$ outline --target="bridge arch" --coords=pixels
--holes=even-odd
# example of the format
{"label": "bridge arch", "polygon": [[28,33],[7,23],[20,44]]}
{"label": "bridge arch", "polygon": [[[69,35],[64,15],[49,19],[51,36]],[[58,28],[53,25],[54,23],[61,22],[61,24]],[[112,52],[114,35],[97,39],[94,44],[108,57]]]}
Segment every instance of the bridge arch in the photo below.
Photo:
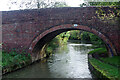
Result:
{"label": "bridge arch", "polygon": [[91,28],[87,26],[80,25],[76,24],[62,24],[64,25],[59,25],[51,28],[45,31],[36,37],[32,42],[29,48],[29,51],[33,53],[37,53],[47,42],[51,41],[54,37],[63,32],[71,30],[82,30],[90,32],[96,35],[102,39],[106,45],[109,52],[109,55],[117,55],[113,44],[111,42],[105,35],[95,29]]}
{"label": "bridge arch", "polygon": [[[23,50],[27,53],[32,53],[37,50],[35,50],[38,46],[38,51],[39,50],[43,47],[46,42],[48,42],[57,35],[65,31],[74,30],[83,30],[91,32],[95,34],[101,38],[106,44],[110,52],[115,55],[120,55],[120,43],[119,35],[120,37],[119,23],[117,19],[107,20],[108,19],[102,20],[100,19],[96,12],[96,10],[100,10],[99,9],[98,7],[73,7],[75,8],[69,7],[65,7],[67,8],[52,8],[40,9],[26,10],[8,11],[2,11],[2,44],[3,42],[2,50],[9,52],[10,51],[13,49],[19,52],[22,52]],[[114,11],[114,7],[108,8],[110,7],[102,7],[106,12],[110,10]],[[78,24],[80,25],[75,25]]]}

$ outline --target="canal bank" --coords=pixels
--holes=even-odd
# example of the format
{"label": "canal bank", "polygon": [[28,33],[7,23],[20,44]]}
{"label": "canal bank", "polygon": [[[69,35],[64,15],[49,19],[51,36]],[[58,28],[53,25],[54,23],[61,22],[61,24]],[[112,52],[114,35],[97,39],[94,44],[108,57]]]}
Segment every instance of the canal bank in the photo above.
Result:
{"label": "canal bank", "polygon": [[[100,58],[98,59],[99,55],[95,54],[90,54],[90,52],[93,52],[91,47],[93,46],[90,44],[82,44],[73,41],[72,43],[67,42],[69,43],[65,46],[63,46],[61,47],[56,49],[53,55],[49,56],[49,58],[48,59],[44,59],[42,56],[42,60],[39,60],[32,65],[28,66],[27,66],[16,71],[2,76],[4,77],[2,78],[92,78],[93,76],[93,79],[96,78],[94,79],[98,78],[104,80],[102,79],[108,80],[106,79],[116,80],[120,80],[117,77],[118,72],[117,68],[114,67],[117,63],[117,61],[114,60],[117,58],[111,58],[114,62],[112,62],[114,66],[109,68],[109,66],[112,66],[106,63],[108,62],[109,63],[111,63],[111,61],[110,59],[109,61],[103,58]],[[98,52],[105,53],[106,51],[107,50],[103,50],[99,49],[100,51],[95,50]],[[114,75],[112,75],[112,79],[109,75],[109,73],[111,73],[116,74]],[[99,59],[101,59],[106,62],[105,63],[100,62],[100,60]],[[41,50],[45,53],[45,46],[44,49]],[[107,55],[101,55],[105,57]],[[106,70],[104,73],[104,67]],[[101,68],[101,65],[103,66],[105,66]],[[111,72],[109,72],[109,70],[110,68]],[[89,71],[90,68],[91,74]],[[106,69],[106,65],[107,65],[107,69]],[[45,54],[44,57],[46,57]],[[119,65],[117,66],[118,68],[119,66]],[[112,71],[113,69],[115,71]],[[87,54],[88,52],[89,54]],[[97,55],[97,59],[96,57]],[[88,68],[89,66],[89,70]],[[119,60],[119,57],[118,58]],[[96,64],[97,63],[99,64]]]}
{"label": "canal bank", "polygon": [[[89,68],[91,72],[93,79],[96,78],[94,79],[105,80],[120,80],[119,69],[120,71],[120,66],[119,62],[120,56],[106,57],[105,56],[103,57],[99,56],[102,54],[103,56],[105,54],[103,49],[103,53],[98,53],[99,51],[98,52],[92,51],[88,53],[88,62]],[[93,52],[95,53],[90,53]]]}
{"label": "canal bank", "polygon": [[61,47],[56,49],[54,54],[47,59],[43,59],[42,61],[37,62],[33,65],[28,66],[22,69],[16,71],[9,74],[3,75],[3,78],[80,78],[82,79],[87,78],[91,78],[91,75],[88,68],[88,60],[87,53],[91,50],[90,46],[92,45],[90,44],[82,44],[68,43],[65,47]]}

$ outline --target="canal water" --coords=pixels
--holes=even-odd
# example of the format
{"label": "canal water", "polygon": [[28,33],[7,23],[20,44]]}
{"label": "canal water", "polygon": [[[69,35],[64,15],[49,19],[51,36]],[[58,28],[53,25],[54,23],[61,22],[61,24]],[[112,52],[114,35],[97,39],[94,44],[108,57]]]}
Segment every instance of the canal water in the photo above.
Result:
{"label": "canal water", "polygon": [[9,74],[4,75],[3,78],[92,78],[90,72],[88,68],[88,58],[87,54],[91,49],[92,51],[91,46],[93,45],[89,44],[85,44],[75,43],[68,42],[68,44],[63,46],[56,49],[54,54],[47,59],[43,59],[42,61],[35,63],[32,65],[26,67],[22,69],[16,71]]}

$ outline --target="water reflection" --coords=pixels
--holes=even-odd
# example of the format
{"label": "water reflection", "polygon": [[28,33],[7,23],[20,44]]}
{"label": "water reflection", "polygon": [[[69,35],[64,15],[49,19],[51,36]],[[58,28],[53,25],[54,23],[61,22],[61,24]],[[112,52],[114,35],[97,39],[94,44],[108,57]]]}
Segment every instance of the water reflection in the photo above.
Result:
{"label": "water reflection", "polygon": [[[67,51],[64,51],[60,49],[60,47],[50,59],[50,61],[52,57],[52,63],[48,63],[50,69],[50,73],[51,72],[53,77],[58,78],[91,78],[91,77],[88,67],[88,62],[87,53],[92,49],[88,49],[88,46],[93,46],[90,44],[80,44],[68,43],[67,48],[68,48]],[[62,51],[64,52],[60,52],[59,54],[59,50]]]}
{"label": "water reflection", "polygon": [[27,67],[12,73],[2,76],[5,78],[91,78],[91,75],[88,68],[88,62],[87,53],[92,49],[89,47],[93,46],[91,44],[87,44],[71,43],[70,42],[65,46],[64,46],[57,48],[54,54],[48,59],[46,60],[48,61],[42,61],[33,65]]}

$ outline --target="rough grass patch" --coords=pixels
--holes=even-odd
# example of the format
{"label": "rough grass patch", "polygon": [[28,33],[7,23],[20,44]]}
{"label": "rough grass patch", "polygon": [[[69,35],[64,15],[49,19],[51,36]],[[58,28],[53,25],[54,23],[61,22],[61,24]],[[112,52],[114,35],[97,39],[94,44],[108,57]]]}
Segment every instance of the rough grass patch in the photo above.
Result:
{"label": "rough grass patch", "polygon": [[97,54],[107,53],[107,49],[105,48],[99,48],[95,49],[89,52],[88,54],[90,54],[99,53]]}

